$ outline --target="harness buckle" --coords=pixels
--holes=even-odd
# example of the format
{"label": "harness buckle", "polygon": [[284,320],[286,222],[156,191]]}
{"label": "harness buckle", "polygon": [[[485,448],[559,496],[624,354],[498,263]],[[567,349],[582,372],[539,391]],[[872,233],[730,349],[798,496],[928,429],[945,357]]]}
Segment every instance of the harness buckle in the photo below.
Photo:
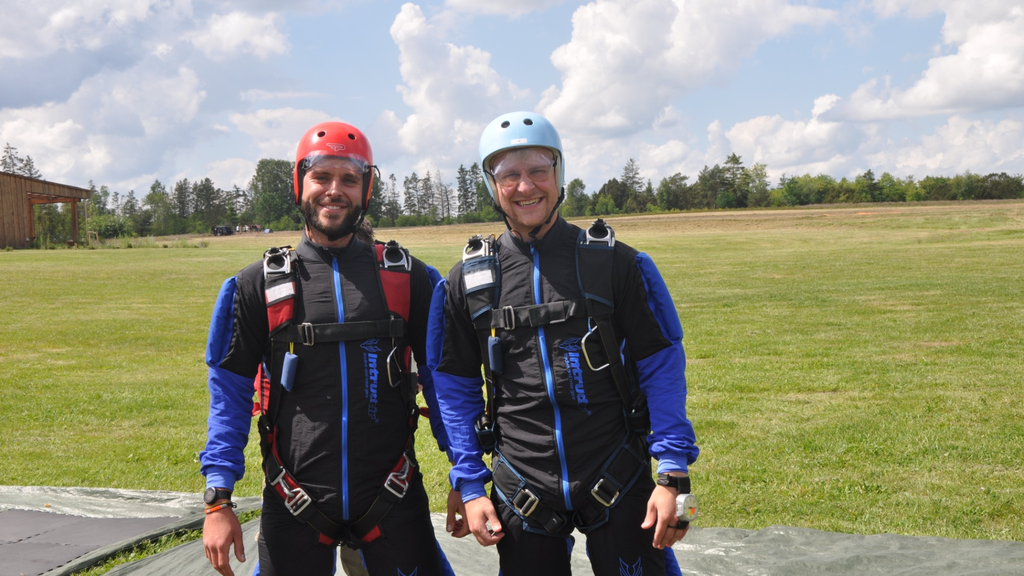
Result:
{"label": "harness buckle", "polygon": [[411,270],[411,262],[407,253],[396,241],[392,240],[385,245],[382,256],[382,266],[384,269],[395,267],[407,270]]}
{"label": "harness buckle", "polygon": [[592,371],[597,372],[609,367],[610,365],[610,361],[603,365],[595,368],[591,362],[587,349],[586,342],[590,335],[594,333],[599,328],[595,327],[590,329],[586,335],[582,338],[580,343],[585,360],[588,366]]}
{"label": "harness buckle", "polygon": [[606,224],[603,220],[599,218],[589,227],[585,230],[585,244],[595,244],[599,243],[607,245],[609,247],[613,247],[615,243],[614,232],[611,227]]}
{"label": "harness buckle", "polygon": [[[399,349],[398,347],[393,347],[386,360],[386,369],[388,377],[388,382],[391,388],[397,388],[402,382],[401,376],[404,376],[405,372],[401,365],[401,359],[395,356]],[[394,366],[400,376],[397,382],[392,375],[392,363]]]}
{"label": "harness buckle", "polygon": [[[463,253],[462,258],[463,262],[478,257],[488,256],[491,254],[490,249],[490,243],[484,239],[483,235],[475,235],[469,239]],[[493,235],[489,238],[493,241]]]}
{"label": "harness buckle", "polygon": [[602,477],[593,487],[590,492],[595,499],[605,507],[611,507],[617,500],[621,491],[616,489],[610,498],[602,494],[602,489],[609,478],[607,477]]}
{"label": "harness buckle", "polygon": [[516,329],[516,323],[514,310],[512,306],[504,306],[502,310],[503,321],[505,325],[505,329],[510,331]]}
{"label": "harness buckle", "polygon": [[403,456],[403,463],[402,467],[399,471],[390,473],[384,484],[385,488],[399,499],[403,499],[406,494],[409,486],[409,478],[412,467],[411,463],[408,457]]}
{"label": "harness buckle", "polygon": [[[510,500],[514,508],[524,517],[529,517],[536,509],[540,501],[538,497],[531,492],[528,488],[522,487]],[[525,502],[521,497],[525,495]]]}
{"label": "harness buckle", "polygon": [[308,346],[314,345],[315,339],[313,325],[309,323],[303,323],[298,326],[302,340],[302,344]]}
{"label": "harness buckle", "polygon": [[268,278],[272,275],[277,274],[281,274],[286,275],[291,273],[291,268],[292,252],[289,246],[269,248],[264,255],[264,279]]}
{"label": "harness buckle", "polygon": [[293,516],[298,516],[312,501],[308,494],[298,485],[293,489],[289,488],[286,478],[286,472],[283,468],[281,472],[271,483],[271,485],[281,490],[285,506]]}

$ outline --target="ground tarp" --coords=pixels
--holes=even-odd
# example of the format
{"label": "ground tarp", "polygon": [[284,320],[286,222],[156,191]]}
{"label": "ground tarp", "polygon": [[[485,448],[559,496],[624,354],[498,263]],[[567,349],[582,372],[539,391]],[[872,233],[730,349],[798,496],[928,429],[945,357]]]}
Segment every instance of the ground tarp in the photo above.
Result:
{"label": "ground tarp", "polygon": [[[173,532],[202,527],[203,507],[199,494],[105,489],[0,486],[0,576],[62,576],[93,566],[114,554],[142,542]],[[240,500],[241,507],[250,509],[259,505],[257,497]]]}
{"label": "ground tarp", "polygon": [[[1024,542],[969,540],[893,535],[851,535],[800,528],[773,526],[756,531],[726,528],[695,528],[673,549],[684,574],[696,576],[815,576],[819,575],[850,576],[878,575],[895,576],[932,576],[936,574],[963,576],[999,576],[1024,575]],[[198,494],[82,489],[0,488],[0,539],[7,537],[9,527],[19,525],[18,515],[11,516],[11,523],[3,519],[10,510],[32,510],[38,513],[46,502],[49,510],[81,519],[92,513],[96,521],[117,516],[128,520],[146,518],[139,513],[153,505],[152,518],[175,516],[170,511],[182,508],[190,512],[178,522],[203,522]],[[201,542],[194,541],[163,553],[112,569],[110,576],[208,576],[216,574],[205,560]],[[456,540],[443,532],[444,516],[436,513],[432,518],[443,549],[458,576],[495,576],[499,570],[496,549],[480,547],[471,537]],[[255,566],[257,521],[243,526],[248,563],[232,563],[237,576],[249,576]],[[575,576],[592,575],[585,553],[585,539],[578,534],[572,564]],[[0,575],[19,574],[7,570],[9,551],[7,540],[0,540]],[[83,524],[74,529],[76,533],[106,532],[107,528],[83,519]],[[68,543],[48,543],[52,551]],[[21,506],[11,507],[11,499],[23,501]],[[69,574],[65,567],[51,574]],[[254,506],[255,499],[247,499],[246,507]]]}

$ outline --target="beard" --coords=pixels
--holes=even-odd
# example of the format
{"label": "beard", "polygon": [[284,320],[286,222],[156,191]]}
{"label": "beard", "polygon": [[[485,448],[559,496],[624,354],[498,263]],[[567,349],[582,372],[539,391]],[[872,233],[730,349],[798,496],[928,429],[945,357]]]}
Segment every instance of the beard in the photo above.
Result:
{"label": "beard", "polygon": [[334,225],[327,224],[321,221],[317,216],[316,208],[310,200],[303,200],[301,206],[301,210],[307,227],[315,230],[325,235],[328,240],[332,242],[355,232],[361,222],[363,214],[362,208],[358,206],[352,206],[350,210],[340,222]]}

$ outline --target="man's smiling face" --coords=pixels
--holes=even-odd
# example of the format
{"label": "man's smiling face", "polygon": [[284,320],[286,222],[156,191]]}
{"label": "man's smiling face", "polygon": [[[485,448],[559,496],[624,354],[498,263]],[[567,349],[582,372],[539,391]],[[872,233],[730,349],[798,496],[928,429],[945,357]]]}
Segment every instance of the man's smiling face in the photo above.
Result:
{"label": "man's smiling face", "polygon": [[[541,147],[532,147],[512,150],[496,155],[492,161],[494,185],[497,192],[498,204],[507,216],[509,226],[525,240],[532,230],[543,225],[556,205],[559,194],[559,187],[555,173],[554,160],[551,150]],[[551,223],[539,232],[537,237],[542,237]]]}
{"label": "man's smiling face", "polygon": [[322,245],[333,245],[341,241],[347,246],[347,238],[338,239],[341,234],[347,237],[362,211],[363,179],[365,175],[361,167],[348,159],[337,157],[328,157],[316,160],[303,176],[301,209],[307,223],[307,236],[313,241]]}

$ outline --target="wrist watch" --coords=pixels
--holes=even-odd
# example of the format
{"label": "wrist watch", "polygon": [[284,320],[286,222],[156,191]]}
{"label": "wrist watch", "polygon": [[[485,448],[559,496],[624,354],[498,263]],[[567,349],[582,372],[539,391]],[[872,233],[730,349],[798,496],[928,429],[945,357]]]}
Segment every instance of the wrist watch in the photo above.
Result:
{"label": "wrist watch", "polygon": [[219,500],[226,499],[231,500],[232,490],[221,488],[210,487],[205,490],[204,497],[204,503],[208,506],[212,505]]}
{"label": "wrist watch", "polygon": [[665,473],[659,473],[657,479],[657,485],[675,488],[679,494],[689,494],[691,491],[691,482],[689,476],[685,474],[682,476],[675,476]]}

